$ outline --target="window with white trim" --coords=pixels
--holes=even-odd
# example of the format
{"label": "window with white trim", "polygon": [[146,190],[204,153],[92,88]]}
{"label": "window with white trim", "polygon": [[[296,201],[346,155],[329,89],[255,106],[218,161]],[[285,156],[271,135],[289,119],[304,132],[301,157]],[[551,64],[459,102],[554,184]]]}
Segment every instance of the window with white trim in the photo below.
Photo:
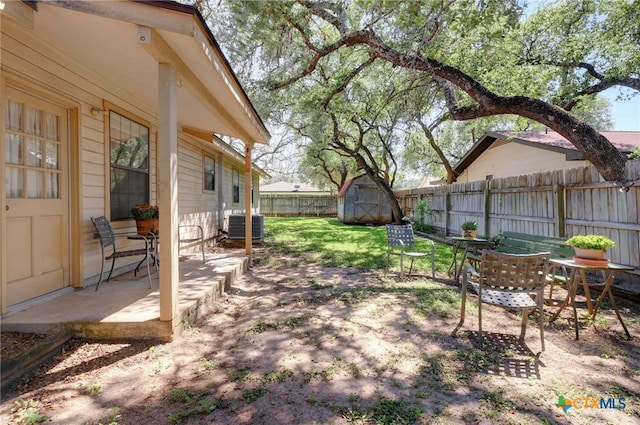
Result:
{"label": "window with white trim", "polygon": [[109,144],[110,166],[110,206],[111,220],[131,219],[130,209],[137,204],[150,204],[149,172],[149,128],[113,111],[109,111]]}
{"label": "window with white trim", "polygon": [[233,195],[233,203],[239,203],[240,201],[240,181],[239,172],[237,169],[233,169],[232,172]]}
{"label": "window with white trim", "polygon": [[212,157],[205,155],[204,158],[204,165],[203,169],[204,175],[203,177],[204,181],[204,190],[215,191],[215,161]]}

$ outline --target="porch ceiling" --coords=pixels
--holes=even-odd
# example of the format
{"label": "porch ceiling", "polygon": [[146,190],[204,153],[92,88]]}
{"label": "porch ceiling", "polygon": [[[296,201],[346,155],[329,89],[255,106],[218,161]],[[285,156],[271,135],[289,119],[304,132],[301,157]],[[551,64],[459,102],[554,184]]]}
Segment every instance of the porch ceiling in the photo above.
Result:
{"label": "porch ceiling", "polygon": [[[177,103],[179,125],[259,143],[268,143],[269,135],[217,47],[211,41],[195,15],[144,3],[130,2],[40,2],[34,17],[34,29],[40,38],[58,47],[63,54],[80,62],[97,77],[91,82],[105,87],[110,83],[119,88],[113,92],[114,98],[132,96],[140,107],[156,116],[158,97],[158,61],[171,62],[176,66],[178,76]],[[151,29],[149,43],[139,42],[139,24]],[[66,72],[73,73],[73,66]],[[78,73],[79,78],[85,73]]]}

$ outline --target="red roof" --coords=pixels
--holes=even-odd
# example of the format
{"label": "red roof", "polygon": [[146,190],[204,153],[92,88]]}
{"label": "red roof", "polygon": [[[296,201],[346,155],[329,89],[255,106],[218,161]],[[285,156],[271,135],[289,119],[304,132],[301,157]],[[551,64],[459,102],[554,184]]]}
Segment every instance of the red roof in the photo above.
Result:
{"label": "red roof", "polygon": [[[577,151],[577,148],[562,136],[554,131],[524,131],[520,132],[500,131],[496,131],[497,134],[505,136],[506,139],[513,138],[525,141],[563,148]],[[633,151],[635,148],[640,147],[640,132],[634,131],[601,131],[599,133],[608,139],[620,152],[627,153]]]}
{"label": "red roof", "polygon": [[344,195],[350,186],[353,180],[353,178],[348,180],[347,180],[340,190],[337,196],[338,197],[344,196]]}

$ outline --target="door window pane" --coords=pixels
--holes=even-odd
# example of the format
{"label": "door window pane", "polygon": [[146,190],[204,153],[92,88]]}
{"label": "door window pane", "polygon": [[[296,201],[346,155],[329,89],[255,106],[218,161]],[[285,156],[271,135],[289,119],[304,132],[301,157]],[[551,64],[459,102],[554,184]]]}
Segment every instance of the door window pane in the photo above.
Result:
{"label": "door window pane", "polygon": [[59,141],[58,124],[58,116],[53,114],[47,113],[46,116],[46,137],[48,140]]}
{"label": "door window pane", "polygon": [[43,172],[39,171],[31,170],[27,170],[27,198],[44,198],[44,190]]}
{"label": "door window pane", "polygon": [[42,167],[42,141],[29,138],[27,141],[27,165],[37,167]]}
{"label": "door window pane", "polygon": [[42,136],[42,117],[43,113],[41,110],[31,107],[27,107],[26,114],[26,125],[25,132],[33,135]]}
{"label": "door window pane", "polygon": [[5,133],[5,152],[6,162],[10,164],[23,164],[23,137],[15,134]]}
{"label": "door window pane", "polygon": [[60,173],[46,173],[47,187],[47,198],[54,199],[60,199]]}
{"label": "door window pane", "polygon": [[5,188],[6,192],[6,196],[9,198],[23,198],[23,170],[15,168],[7,167],[5,172],[6,180]]}
{"label": "door window pane", "polygon": [[11,100],[7,100],[6,104],[5,117],[5,127],[8,129],[15,130],[19,131],[22,130],[22,104]]}
{"label": "door window pane", "polygon": [[59,169],[59,145],[56,143],[46,143],[46,167],[49,169]]}

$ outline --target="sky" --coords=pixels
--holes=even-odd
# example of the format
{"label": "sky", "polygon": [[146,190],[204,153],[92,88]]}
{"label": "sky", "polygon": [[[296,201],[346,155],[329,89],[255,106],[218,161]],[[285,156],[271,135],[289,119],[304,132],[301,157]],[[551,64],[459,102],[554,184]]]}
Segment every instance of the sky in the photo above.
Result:
{"label": "sky", "polygon": [[[620,88],[612,88],[602,93],[612,104],[611,115],[614,122],[614,126],[612,130],[617,131],[640,131],[640,95],[637,95],[627,100],[616,100],[621,90]],[[526,0],[527,7],[526,12],[532,12],[540,8],[544,8],[546,4],[551,4],[555,0]],[[627,94],[632,91],[628,89],[623,89],[622,92]]]}
{"label": "sky", "polygon": [[602,94],[612,102],[611,115],[614,121],[614,126],[613,130],[620,131],[640,131],[640,94],[628,100],[615,100],[619,92],[619,89],[609,89]]}

